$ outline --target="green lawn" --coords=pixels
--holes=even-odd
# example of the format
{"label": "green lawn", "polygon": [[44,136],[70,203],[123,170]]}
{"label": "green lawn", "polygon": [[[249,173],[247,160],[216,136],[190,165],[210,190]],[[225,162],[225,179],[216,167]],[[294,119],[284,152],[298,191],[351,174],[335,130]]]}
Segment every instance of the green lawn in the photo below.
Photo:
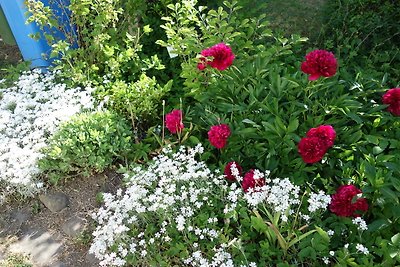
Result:
{"label": "green lawn", "polygon": [[326,0],[268,0],[266,4],[267,5],[266,12],[273,28],[286,34],[300,33],[300,34],[313,40],[318,37],[323,21],[322,9]]}

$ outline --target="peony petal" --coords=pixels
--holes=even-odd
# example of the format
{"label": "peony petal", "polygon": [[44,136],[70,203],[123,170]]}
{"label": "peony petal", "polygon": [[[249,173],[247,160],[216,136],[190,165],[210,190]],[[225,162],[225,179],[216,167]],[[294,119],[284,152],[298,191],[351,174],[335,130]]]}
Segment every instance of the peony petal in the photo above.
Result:
{"label": "peony petal", "polygon": [[309,81],[314,81],[318,79],[321,75],[317,74],[311,74],[308,78]]}

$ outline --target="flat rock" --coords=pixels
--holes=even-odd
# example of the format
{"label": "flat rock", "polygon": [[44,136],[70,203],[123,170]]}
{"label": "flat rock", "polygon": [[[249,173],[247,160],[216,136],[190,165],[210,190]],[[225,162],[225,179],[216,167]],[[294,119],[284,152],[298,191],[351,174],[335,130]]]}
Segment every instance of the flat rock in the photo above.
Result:
{"label": "flat rock", "polygon": [[11,213],[10,217],[11,217],[13,223],[16,223],[20,225],[26,222],[30,219],[32,215],[29,209],[28,208],[24,208],[24,209],[17,210],[13,210]]}
{"label": "flat rock", "polygon": [[67,267],[67,265],[62,262],[58,262],[60,261],[53,263],[47,267]]}
{"label": "flat rock", "polygon": [[82,234],[85,229],[86,225],[86,220],[83,219],[78,217],[73,217],[69,219],[62,225],[62,229],[64,233],[70,236],[75,237],[80,236],[78,235]]}
{"label": "flat rock", "polygon": [[59,192],[54,192],[56,193],[51,193],[43,194],[39,196],[40,201],[52,212],[56,212],[60,211],[65,208],[69,205],[69,199],[67,195],[63,193]]}
{"label": "flat rock", "polygon": [[95,256],[94,254],[87,253],[85,259],[88,266],[99,266],[99,261]]}
{"label": "flat rock", "polygon": [[62,243],[55,240],[50,232],[38,229],[32,229],[20,237],[18,241],[15,242],[10,245],[8,250],[13,253],[23,254],[26,255],[30,255],[33,262],[40,266],[49,266],[49,263],[55,262],[58,254],[62,253]]}

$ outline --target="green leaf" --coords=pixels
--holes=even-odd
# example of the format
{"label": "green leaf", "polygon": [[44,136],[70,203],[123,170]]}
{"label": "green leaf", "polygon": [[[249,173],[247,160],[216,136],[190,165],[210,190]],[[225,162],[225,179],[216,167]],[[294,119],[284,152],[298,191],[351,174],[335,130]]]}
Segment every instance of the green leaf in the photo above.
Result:
{"label": "green leaf", "polygon": [[307,232],[296,238],[290,242],[289,241],[288,248],[289,248],[306,237],[310,235],[315,232],[316,232],[316,230],[312,230],[308,232]]}
{"label": "green leaf", "polygon": [[370,143],[375,144],[373,145],[378,145],[379,143],[379,137],[371,135],[365,135],[365,139]]}
{"label": "green leaf", "polygon": [[261,233],[268,231],[268,227],[267,225],[262,218],[254,216],[251,216],[251,226],[257,231]]}
{"label": "green leaf", "polygon": [[303,249],[298,253],[298,256],[302,259],[308,258],[315,259],[316,257],[316,252],[314,248],[310,247],[307,247]]}
{"label": "green leaf", "polygon": [[329,242],[330,242],[330,238],[326,231],[325,231],[321,228],[317,226],[315,227],[318,233],[322,238],[324,241]]}
{"label": "green leaf", "polygon": [[385,150],[383,149],[382,148],[378,146],[374,146],[372,152],[373,150],[373,154],[376,155],[377,155],[383,152]]}
{"label": "green leaf", "polygon": [[297,119],[292,120],[290,121],[288,126],[287,128],[287,132],[291,133],[292,132],[296,131],[299,125],[299,120]]}
{"label": "green leaf", "polygon": [[399,246],[400,244],[400,233],[399,233],[395,234],[395,235],[391,237],[391,242],[394,244],[392,245]]}
{"label": "green leaf", "polygon": [[382,229],[390,225],[390,223],[385,219],[379,219],[374,221],[368,225],[369,231],[374,232]]}
{"label": "green leaf", "polygon": [[380,190],[383,196],[398,204],[399,204],[399,202],[398,195],[392,190],[388,187],[382,187]]}

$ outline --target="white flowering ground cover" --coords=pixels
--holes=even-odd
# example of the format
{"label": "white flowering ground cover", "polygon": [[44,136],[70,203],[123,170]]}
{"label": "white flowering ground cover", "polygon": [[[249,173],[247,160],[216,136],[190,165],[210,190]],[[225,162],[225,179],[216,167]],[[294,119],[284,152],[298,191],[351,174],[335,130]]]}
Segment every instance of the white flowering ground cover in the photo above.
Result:
{"label": "white flowering ground cover", "polygon": [[46,141],[50,135],[56,131],[58,125],[83,109],[93,108],[93,102],[90,87],[83,90],[79,88],[68,89],[65,84],[55,82],[55,75],[50,72],[43,74],[36,70],[22,74],[14,86],[8,88],[0,89],[1,94],[0,107],[0,204],[8,194],[18,193],[28,197],[39,191],[43,184],[38,178],[39,170],[36,162],[42,157],[41,150],[46,145]]}
{"label": "white flowering ground cover", "polygon": [[[140,166],[125,174],[127,185],[126,191],[120,190],[114,195],[109,193],[103,194],[103,206],[92,216],[98,225],[93,234],[94,238],[90,250],[100,261],[100,266],[179,266],[224,267],[243,266],[256,267],[259,263],[239,256],[243,245],[240,234],[241,229],[231,225],[242,209],[259,214],[272,214],[272,222],[290,228],[297,224],[288,220],[288,216],[298,217],[297,221],[302,225],[310,223],[319,211],[325,211],[331,200],[330,196],[321,191],[317,193],[312,193],[306,198],[299,194],[300,188],[294,185],[287,179],[269,179],[268,172],[255,171],[258,178],[265,178],[267,185],[255,188],[245,193],[238,183],[229,183],[224,176],[212,171],[202,162],[197,160],[197,154],[203,153],[203,148],[199,145],[194,148],[181,148],[175,153],[167,149],[147,166]],[[298,214],[301,203],[305,205],[306,214]],[[241,180],[236,169],[231,170]]]}

